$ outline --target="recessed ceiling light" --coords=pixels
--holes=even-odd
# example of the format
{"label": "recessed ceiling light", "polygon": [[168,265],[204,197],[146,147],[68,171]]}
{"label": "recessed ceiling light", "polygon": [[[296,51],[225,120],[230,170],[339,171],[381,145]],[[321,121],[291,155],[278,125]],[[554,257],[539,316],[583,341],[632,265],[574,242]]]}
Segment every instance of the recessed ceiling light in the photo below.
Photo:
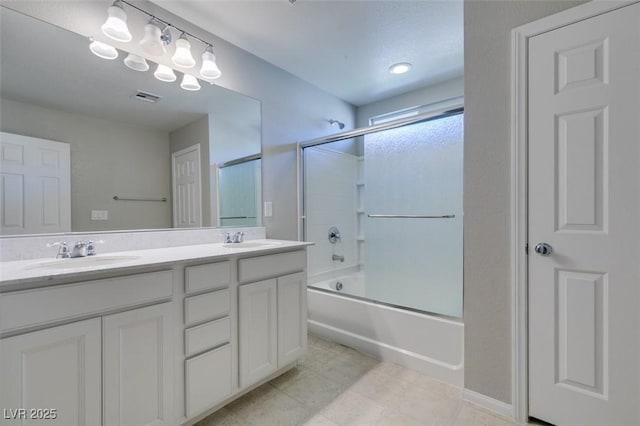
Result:
{"label": "recessed ceiling light", "polygon": [[395,74],[403,74],[407,72],[411,69],[412,65],[413,64],[407,63],[397,63],[392,65],[389,69],[390,73]]}

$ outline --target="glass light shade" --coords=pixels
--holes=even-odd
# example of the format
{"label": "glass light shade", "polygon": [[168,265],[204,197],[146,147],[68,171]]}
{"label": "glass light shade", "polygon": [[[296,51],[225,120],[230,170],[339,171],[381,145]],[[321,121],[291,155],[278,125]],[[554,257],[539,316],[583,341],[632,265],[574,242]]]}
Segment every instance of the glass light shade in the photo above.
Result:
{"label": "glass light shade", "polygon": [[165,82],[171,82],[176,81],[177,77],[174,72],[170,67],[160,64],[159,63],[154,75],[158,80]]}
{"label": "glass light shade", "polygon": [[178,66],[185,68],[191,68],[195,66],[196,62],[191,53],[190,48],[191,46],[189,41],[182,35],[176,42],[176,48],[175,53],[172,58],[173,63]]}
{"label": "glass light shade", "polygon": [[183,79],[180,85],[182,89],[190,91],[197,91],[201,89],[201,87],[197,79],[193,76],[188,74],[184,74]]}
{"label": "glass light shade", "polygon": [[161,39],[161,30],[155,23],[149,22],[144,26],[145,33],[144,37],[139,43],[143,50],[151,55],[156,56],[161,56],[165,54],[166,50]]}
{"label": "glass light shade", "polygon": [[129,68],[133,70],[144,72],[149,70],[149,65],[146,60],[146,59],[140,56],[131,53],[124,59],[124,64]]}
{"label": "glass light shade", "polygon": [[127,42],[131,41],[132,37],[127,25],[127,16],[120,3],[116,2],[108,8],[108,18],[102,26],[101,28],[103,33],[107,36],[119,42]]}
{"label": "glass light shade", "polygon": [[216,58],[212,51],[212,47],[210,45],[202,55],[202,66],[200,70],[200,74],[204,79],[209,80],[216,79],[221,76],[221,72],[218,67],[216,63]]}
{"label": "glass light shade", "polygon": [[118,51],[114,47],[99,41],[95,40],[90,43],[89,47],[92,53],[101,58],[111,60],[118,58]]}

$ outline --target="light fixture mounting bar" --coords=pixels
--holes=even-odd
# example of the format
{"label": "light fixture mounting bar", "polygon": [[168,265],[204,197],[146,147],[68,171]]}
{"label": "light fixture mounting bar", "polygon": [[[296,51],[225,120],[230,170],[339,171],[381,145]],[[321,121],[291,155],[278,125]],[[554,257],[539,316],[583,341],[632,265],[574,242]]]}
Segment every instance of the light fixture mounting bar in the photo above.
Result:
{"label": "light fixture mounting bar", "polygon": [[154,20],[159,22],[167,26],[176,30],[180,33],[184,33],[191,38],[195,39],[207,46],[212,46],[212,43],[204,40],[174,25],[167,21],[162,19],[143,9],[133,4],[129,1],[125,0],[119,0],[123,3],[143,13],[148,16]]}

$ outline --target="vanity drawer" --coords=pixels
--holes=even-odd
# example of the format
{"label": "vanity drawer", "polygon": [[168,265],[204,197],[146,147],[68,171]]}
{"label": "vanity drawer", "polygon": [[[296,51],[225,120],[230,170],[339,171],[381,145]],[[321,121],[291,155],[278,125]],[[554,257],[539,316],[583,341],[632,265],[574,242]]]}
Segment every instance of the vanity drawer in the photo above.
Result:
{"label": "vanity drawer", "polygon": [[200,295],[185,298],[185,325],[187,326],[228,315],[230,311],[230,290],[224,289]]}
{"label": "vanity drawer", "polygon": [[158,271],[160,272],[147,273],[107,279],[96,280],[7,293],[3,293],[0,298],[0,331],[6,331],[89,315],[166,299],[172,298],[173,279],[171,271]]}
{"label": "vanity drawer", "polygon": [[244,282],[255,281],[287,274],[297,272],[303,271],[306,265],[306,250],[298,250],[290,252],[240,259],[238,262],[239,274],[239,281]]}
{"label": "vanity drawer", "polygon": [[194,266],[189,266],[185,268],[185,293],[188,294],[204,290],[211,290],[228,287],[230,282],[230,261],[221,262]]}
{"label": "vanity drawer", "polygon": [[229,344],[185,361],[185,385],[186,413],[187,417],[198,414],[208,408],[222,401],[231,395],[232,377],[232,356],[231,345]]}
{"label": "vanity drawer", "polygon": [[185,330],[185,354],[188,358],[193,355],[215,347],[230,341],[231,335],[231,322],[229,317],[210,322],[190,328]]}

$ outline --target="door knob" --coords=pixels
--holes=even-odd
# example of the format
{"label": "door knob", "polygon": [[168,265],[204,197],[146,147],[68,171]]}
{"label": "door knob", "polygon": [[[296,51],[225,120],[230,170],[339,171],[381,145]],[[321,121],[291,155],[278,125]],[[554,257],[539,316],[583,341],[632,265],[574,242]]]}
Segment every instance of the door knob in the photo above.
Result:
{"label": "door knob", "polygon": [[545,242],[541,242],[537,244],[536,244],[534,249],[536,253],[537,253],[543,256],[550,256],[553,251],[553,250],[552,246]]}

